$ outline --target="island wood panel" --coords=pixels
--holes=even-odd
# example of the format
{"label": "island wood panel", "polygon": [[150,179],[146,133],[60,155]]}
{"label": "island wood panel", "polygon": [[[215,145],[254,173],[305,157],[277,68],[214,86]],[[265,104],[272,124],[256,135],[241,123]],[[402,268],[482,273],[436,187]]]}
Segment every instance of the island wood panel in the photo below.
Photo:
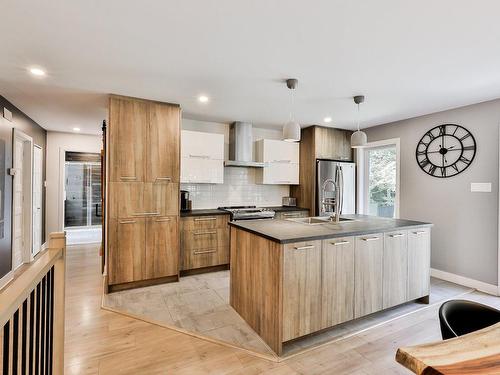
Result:
{"label": "island wood panel", "polygon": [[500,374],[500,322],[492,326],[452,339],[426,344],[416,346],[399,348],[396,354],[396,360],[405,367],[417,374]]}
{"label": "island wood panel", "polygon": [[215,215],[213,216],[206,216],[184,217],[181,218],[181,231],[203,230],[207,229],[222,228],[228,228],[229,215]]}
{"label": "island wood panel", "polygon": [[407,231],[399,231],[384,233],[383,271],[383,309],[388,308],[403,303],[407,301],[408,265]]}
{"label": "island wood panel", "polygon": [[283,299],[282,272],[282,257],[283,245],[274,242],[242,230],[231,227],[231,261],[230,276],[231,280],[230,297],[230,304],[242,317],[277,354],[282,354],[282,318],[283,310],[282,303]]}
{"label": "island wood panel", "polygon": [[408,231],[408,300],[416,299],[424,296],[428,296],[430,292],[430,255],[431,249],[430,228],[423,227]]}
{"label": "island wood panel", "polygon": [[355,295],[354,314],[355,318],[360,317],[382,310],[383,288],[382,278],[383,266],[383,233],[379,233],[356,237],[355,250]]}
{"label": "island wood panel", "polygon": [[326,328],[354,319],[354,285],[355,281],[354,268],[354,257],[355,237],[342,237],[322,241],[322,309],[321,328]]}
{"label": "island wood panel", "polygon": [[321,296],[322,254],[321,241],[309,241],[284,245],[283,266],[283,334],[282,340],[287,341],[317,331],[321,329]]}
{"label": "island wood panel", "polygon": [[109,136],[109,181],[115,182],[122,181],[135,181],[140,182],[145,180],[145,166],[146,162],[145,157],[147,125],[149,121],[149,108],[147,102],[123,97],[111,96],[109,106],[109,124],[108,128]]}
{"label": "island wood panel", "polygon": [[108,237],[109,239],[109,257],[108,278],[110,284],[126,283],[142,279],[146,267],[145,263],[144,254],[141,250],[144,246],[145,240],[145,218],[127,218],[123,219],[109,219]]}
{"label": "island wood panel", "polygon": [[149,118],[147,138],[148,151],[146,155],[146,177],[145,181],[152,182],[179,182],[180,166],[180,110],[179,106],[175,105],[153,102],[149,103]]}
{"label": "island wood panel", "polygon": [[178,275],[179,267],[179,243],[178,220],[178,216],[171,216],[169,217],[152,217],[146,219],[146,230],[145,265],[145,272],[142,276],[143,279],[152,279],[161,277]]}

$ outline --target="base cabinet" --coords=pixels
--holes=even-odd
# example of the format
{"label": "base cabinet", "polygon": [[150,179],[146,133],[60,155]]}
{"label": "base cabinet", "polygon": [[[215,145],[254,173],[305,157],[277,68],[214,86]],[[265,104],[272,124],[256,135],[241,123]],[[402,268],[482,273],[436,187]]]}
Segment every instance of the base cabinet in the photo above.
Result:
{"label": "base cabinet", "polygon": [[175,215],[171,217],[158,217],[146,219],[146,237],[145,260],[145,278],[150,279],[174,275],[178,275],[179,259],[179,252],[178,219]]}
{"label": "base cabinet", "polygon": [[345,238],[338,238],[322,241],[322,300],[321,309],[322,313],[321,322],[321,329],[326,328],[354,319],[354,238],[350,237]]}
{"label": "base cabinet", "polygon": [[283,341],[287,341],[316,331],[321,329],[321,263],[322,259],[321,246],[321,241],[306,242],[296,243],[284,246],[283,267]]}
{"label": "base cabinet", "polygon": [[430,289],[430,252],[431,248],[430,237],[430,228],[420,228],[408,231],[408,301],[429,295]]}
{"label": "base cabinet", "polygon": [[383,270],[383,233],[356,237],[355,242],[355,280],[354,317],[357,318],[382,310],[383,306],[382,302],[383,294],[382,272]]}
{"label": "base cabinet", "polygon": [[398,305],[407,301],[408,265],[407,231],[396,231],[398,232],[384,233],[383,276],[383,309]]}

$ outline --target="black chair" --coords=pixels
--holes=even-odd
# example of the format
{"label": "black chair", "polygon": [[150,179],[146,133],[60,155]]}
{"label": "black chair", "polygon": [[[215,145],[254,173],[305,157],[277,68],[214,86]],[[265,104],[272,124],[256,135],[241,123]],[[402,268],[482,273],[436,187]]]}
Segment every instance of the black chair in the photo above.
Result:
{"label": "black chair", "polygon": [[439,310],[439,317],[442,336],[444,340],[460,336],[495,324],[500,322],[500,311],[489,306],[466,300],[451,300],[442,304]]}

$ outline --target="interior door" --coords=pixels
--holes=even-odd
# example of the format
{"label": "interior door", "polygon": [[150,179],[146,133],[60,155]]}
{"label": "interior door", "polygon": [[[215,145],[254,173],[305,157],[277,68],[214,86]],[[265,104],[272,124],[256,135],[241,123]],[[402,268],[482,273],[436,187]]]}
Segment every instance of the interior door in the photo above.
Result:
{"label": "interior door", "polygon": [[43,153],[42,148],[38,146],[34,146],[33,161],[33,232],[33,242],[32,255],[35,256],[40,251],[42,244],[42,188]]}
{"label": "interior door", "polygon": [[13,165],[16,172],[14,178],[14,192],[13,196],[14,212],[14,227],[13,250],[13,270],[17,269],[23,262],[24,236],[23,187],[23,182],[24,178],[23,174],[24,154],[24,142],[20,139],[16,138],[14,142],[14,161]]}

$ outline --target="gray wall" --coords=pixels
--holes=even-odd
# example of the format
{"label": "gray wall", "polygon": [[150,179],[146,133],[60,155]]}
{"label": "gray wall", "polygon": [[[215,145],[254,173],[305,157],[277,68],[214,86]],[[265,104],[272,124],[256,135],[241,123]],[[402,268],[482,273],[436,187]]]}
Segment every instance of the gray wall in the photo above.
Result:
{"label": "gray wall", "polygon": [[[373,141],[391,138],[401,138],[401,176],[400,217],[431,222],[435,224],[432,234],[432,251],[431,264],[433,268],[492,284],[497,285],[498,271],[498,193],[499,171],[498,157],[499,145],[500,100],[496,100],[366,129],[369,141]],[[477,151],[475,159],[468,169],[456,176],[444,179],[429,176],[420,169],[415,158],[415,150],[418,142],[426,131],[442,123],[454,123],[464,126],[474,135],[477,145]],[[470,182],[492,182],[492,193],[470,193]]]}

